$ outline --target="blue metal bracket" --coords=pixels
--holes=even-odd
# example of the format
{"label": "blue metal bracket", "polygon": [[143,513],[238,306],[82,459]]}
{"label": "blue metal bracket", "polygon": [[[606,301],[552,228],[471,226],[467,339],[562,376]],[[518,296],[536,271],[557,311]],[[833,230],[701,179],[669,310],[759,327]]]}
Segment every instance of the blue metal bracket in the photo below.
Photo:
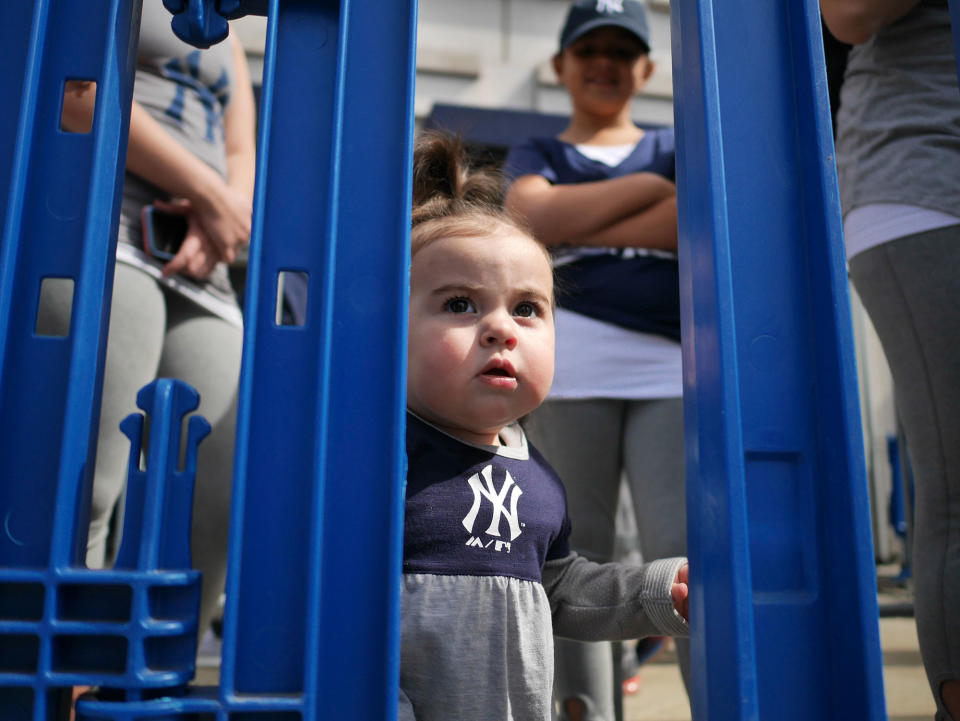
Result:
{"label": "blue metal bracket", "polygon": [[876,590],[849,307],[819,14],[816,1],[718,4],[710,0],[680,0],[671,6],[679,203],[690,549],[693,717],[730,720],[884,719]]}

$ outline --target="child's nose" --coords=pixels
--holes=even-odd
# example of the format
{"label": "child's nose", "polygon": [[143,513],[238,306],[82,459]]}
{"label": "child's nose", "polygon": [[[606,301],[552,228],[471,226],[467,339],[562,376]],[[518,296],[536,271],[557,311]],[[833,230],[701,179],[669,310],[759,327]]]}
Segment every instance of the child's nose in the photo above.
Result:
{"label": "child's nose", "polygon": [[518,340],[514,325],[511,319],[502,317],[498,314],[490,318],[482,336],[485,345],[496,345],[501,344],[509,350],[511,350],[517,346]]}
{"label": "child's nose", "polygon": [[510,350],[514,349],[517,345],[517,338],[511,335],[505,338],[503,342],[506,348]]}

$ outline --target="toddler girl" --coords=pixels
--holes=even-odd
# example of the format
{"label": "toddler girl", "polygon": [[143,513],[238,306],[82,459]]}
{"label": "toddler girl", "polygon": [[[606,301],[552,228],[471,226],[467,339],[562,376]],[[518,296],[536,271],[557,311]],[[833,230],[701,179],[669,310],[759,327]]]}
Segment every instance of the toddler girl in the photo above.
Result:
{"label": "toddler girl", "polygon": [[414,196],[408,364],[407,475],[402,595],[400,718],[422,721],[550,720],[553,674],[553,634],[587,641],[687,634],[687,566],[684,558],[658,560],[639,567],[593,563],[571,552],[565,495],[561,480],[526,439],[516,420],[538,406],[546,396],[554,373],[553,278],[548,252],[523,227],[499,210],[501,183],[497,175],[469,169],[458,141],[432,133],[419,142],[414,156]]}

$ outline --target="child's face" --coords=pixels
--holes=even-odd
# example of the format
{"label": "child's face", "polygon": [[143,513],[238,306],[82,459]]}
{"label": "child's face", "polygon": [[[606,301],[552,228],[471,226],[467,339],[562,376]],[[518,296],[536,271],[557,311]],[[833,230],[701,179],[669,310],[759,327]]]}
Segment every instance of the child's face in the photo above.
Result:
{"label": "child's face", "polygon": [[456,437],[472,443],[496,446],[500,429],[537,407],[544,399],[552,382],[554,362],[553,287],[552,270],[543,249],[519,232],[505,232],[491,237],[444,238],[423,248],[412,259],[407,389],[409,410]]}
{"label": "child's face", "polygon": [[589,32],[566,48],[562,54],[554,57],[554,68],[561,83],[567,88],[576,109],[583,109],[593,113],[605,114],[618,112],[645,85],[653,70],[653,64],[646,52],[646,47],[633,35],[620,27],[606,26]]}

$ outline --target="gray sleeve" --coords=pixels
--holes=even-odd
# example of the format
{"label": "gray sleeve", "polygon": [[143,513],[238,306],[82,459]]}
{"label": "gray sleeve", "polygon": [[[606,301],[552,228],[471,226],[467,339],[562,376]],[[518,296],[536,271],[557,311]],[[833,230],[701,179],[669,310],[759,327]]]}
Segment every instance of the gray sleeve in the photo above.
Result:
{"label": "gray sleeve", "polygon": [[674,609],[670,591],[679,569],[688,561],[684,558],[661,559],[639,566],[630,566],[616,563],[598,564],[572,553],[564,558],[547,562],[543,569],[543,584],[550,602],[554,631],[557,636],[583,641],[620,640],[656,635],[685,636],[689,634],[689,625]]}

